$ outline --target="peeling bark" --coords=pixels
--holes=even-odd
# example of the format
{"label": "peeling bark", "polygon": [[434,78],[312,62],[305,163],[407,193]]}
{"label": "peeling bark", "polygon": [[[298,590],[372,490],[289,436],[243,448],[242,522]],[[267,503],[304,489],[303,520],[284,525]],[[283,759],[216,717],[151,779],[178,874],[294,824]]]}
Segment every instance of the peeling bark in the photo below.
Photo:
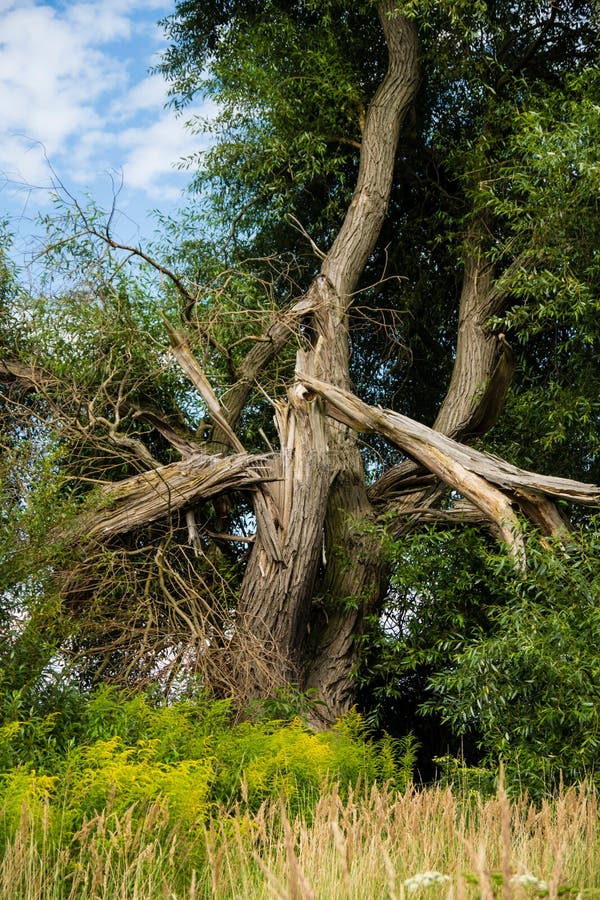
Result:
{"label": "peeling bark", "polygon": [[309,375],[299,375],[308,399],[315,394],[327,402],[328,414],[358,430],[375,432],[384,436],[469,500],[494,524],[517,558],[522,554],[519,525],[512,509],[512,504],[521,502],[522,506],[538,524],[547,522],[551,533],[555,533],[559,523],[549,507],[549,497],[586,505],[600,505],[600,487],[569,479],[541,475],[522,469],[492,455],[474,449],[393,411],[370,407],[348,392],[320,381]]}
{"label": "peeling bark", "polygon": [[171,515],[179,510],[227,491],[242,489],[253,489],[271,476],[268,470],[269,457],[259,457],[243,454],[227,457],[218,457],[195,454],[181,461],[154,469],[102,488],[95,496],[96,510],[82,513],[71,530],[59,537],[98,540],[106,540]]}
{"label": "peeling bark", "polygon": [[280,478],[265,489],[265,509],[257,508],[257,535],[244,576],[237,613],[238,627],[242,641],[251,633],[259,657],[266,656],[273,661],[266,684],[264,670],[256,665],[256,659],[233,652],[235,679],[242,696],[263,696],[279,686],[299,680],[301,655],[304,646],[307,621],[323,544],[323,519],[330,479],[324,414],[319,404],[311,405],[297,400],[292,393],[287,405],[277,404],[276,418],[281,444],[277,474]]}

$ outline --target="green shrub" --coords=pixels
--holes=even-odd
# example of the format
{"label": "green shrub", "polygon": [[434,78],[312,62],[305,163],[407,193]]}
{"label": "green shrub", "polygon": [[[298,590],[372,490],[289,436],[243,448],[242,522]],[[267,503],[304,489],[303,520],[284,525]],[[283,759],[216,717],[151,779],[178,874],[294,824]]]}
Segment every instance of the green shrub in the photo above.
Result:
{"label": "green shrub", "polygon": [[[4,722],[3,734],[22,764],[8,769],[0,783],[0,806],[6,841],[19,825],[20,808],[25,804],[31,817],[55,821],[65,834],[75,834],[98,816],[129,817],[133,828],[139,826],[151,809],[161,810],[187,832],[201,827],[221,808],[238,804],[255,813],[264,801],[284,801],[288,811],[309,816],[319,796],[328,784],[334,781],[343,795],[359,782],[387,781],[403,789],[412,776],[416,744],[409,738],[399,741],[386,737],[378,741],[369,740],[365,724],[360,715],[353,710],[330,731],[313,733],[299,717],[289,722],[269,720],[234,723],[232,703],[200,696],[168,705],[158,705],[142,694],[130,697],[105,686],[95,692],[83,706],[79,723],[70,717],[61,734],[59,712],[53,712],[33,724],[21,721]],[[20,736],[30,727],[30,740],[24,744]],[[54,741],[46,740],[54,731]]]}
{"label": "green shrub", "polygon": [[429,679],[432,696],[423,708],[442,716],[459,733],[477,732],[483,762],[495,768],[500,758],[505,764],[509,784],[538,794],[557,787],[561,780],[571,783],[600,776],[600,550],[599,535],[590,531],[564,548],[558,546],[552,551],[533,539],[528,545],[528,572],[524,578],[515,572],[505,558],[497,557],[490,578],[502,583],[507,594],[505,602],[487,610],[488,624],[476,629],[466,638],[448,640],[447,662]]}

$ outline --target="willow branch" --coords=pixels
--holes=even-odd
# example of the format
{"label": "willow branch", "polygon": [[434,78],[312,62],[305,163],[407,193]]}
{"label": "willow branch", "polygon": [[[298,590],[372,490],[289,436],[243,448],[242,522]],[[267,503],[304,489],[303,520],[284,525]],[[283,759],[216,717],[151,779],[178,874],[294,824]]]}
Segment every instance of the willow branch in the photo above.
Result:
{"label": "willow branch", "polygon": [[244,453],[227,457],[209,456],[199,453],[184,460],[133,476],[114,485],[104,486],[94,497],[96,509],[83,512],[59,539],[84,537],[103,541],[169,516],[185,508],[231,490],[252,489],[269,478],[267,466],[270,456],[259,457]]}
{"label": "willow branch", "polygon": [[549,498],[566,500],[585,505],[600,505],[600,487],[568,479],[541,475],[517,467],[497,457],[475,450],[407,417],[389,410],[369,406],[350,393],[302,373],[299,389],[307,400],[316,394],[326,401],[328,415],[357,430],[381,434],[439,478],[473,503],[494,523],[516,558],[522,556],[522,541],[519,524],[512,507],[513,502],[526,501],[520,505],[537,524],[547,522],[555,534],[557,523]]}

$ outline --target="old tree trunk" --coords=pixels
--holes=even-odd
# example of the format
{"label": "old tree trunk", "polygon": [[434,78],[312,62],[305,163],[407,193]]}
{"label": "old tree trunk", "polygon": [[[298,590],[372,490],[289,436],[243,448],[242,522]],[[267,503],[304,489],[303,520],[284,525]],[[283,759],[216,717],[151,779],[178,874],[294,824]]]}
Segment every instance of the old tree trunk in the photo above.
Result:
{"label": "old tree trunk", "polygon": [[[164,320],[172,357],[207,407],[213,431],[207,442],[158,408],[121,398],[112,417],[94,417],[91,404],[77,435],[92,446],[102,428],[104,444],[135,459],[139,474],[102,486],[92,502],[60,536],[82,547],[106,548],[152,524],[186,517],[189,547],[200,556],[204,543],[197,512],[208,499],[223,506],[216,536],[217,548],[242,537],[227,534],[228,506],[241,493],[252,500],[257,531],[246,539],[249,550],[235,608],[212,609],[202,592],[210,580],[206,572],[219,564],[216,557],[195,577],[192,552],[186,557],[188,570],[167,571],[168,540],[151,555],[166,602],[189,640],[201,643],[200,658],[210,680],[210,660],[215,658],[216,686],[232,691],[242,700],[268,696],[290,682],[317,692],[319,724],[328,724],[353,705],[353,672],[357,659],[357,641],[366,616],[376,613],[385,589],[386,572],[374,523],[382,511],[397,518],[399,533],[407,522],[435,518],[440,499],[452,489],[455,504],[445,507],[443,516],[482,524],[503,542],[519,568],[527,564],[520,519],[525,516],[545,534],[558,535],[568,527],[554,505],[557,498],[588,505],[600,503],[599,488],[565,479],[538,476],[469,447],[469,439],[488,430],[500,415],[514,370],[513,354],[507,340],[488,326],[490,317],[501,315],[509,303],[484,252],[489,222],[475,216],[465,238],[455,359],[447,392],[432,429],[390,411],[369,406],[352,394],[348,314],[353,295],[382,228],[390,198],[398,142],[420,84],[419,44],[414,23],[397,12],[395,0],[381,0],[376,8],[388,53],[387,70],[364,118],[357,184],[342,226],[321,262],[320,271],[297,302],[276,314],[235,372],[230,386],[219,400],[194,351],[191,333]],[[298,344],[294,379],[273,403],[278,446],[259,456],[246,452],[239,421],[262,372],[292,340]],[[60,377],[12,356],[0,360],[0,377],[23,397],[37,393],[51,409],[59,407]],[[358,441],[358,431],[378,433],[403,451],[407,461],[387,471],[368,488]],[[125,414],[165,440],[180,459],[165,466],[155,459],[144,440],[119,428]],[[146,617],[129,639],[146,641],[157,623]],[[188,288],[168,270],[161,270],[185,294]],[[72,576],[63,572],[66,593],[72,590]],[[98,236],[118,248],[107,233]],[[132,543],[128,553],[142,552]]]}

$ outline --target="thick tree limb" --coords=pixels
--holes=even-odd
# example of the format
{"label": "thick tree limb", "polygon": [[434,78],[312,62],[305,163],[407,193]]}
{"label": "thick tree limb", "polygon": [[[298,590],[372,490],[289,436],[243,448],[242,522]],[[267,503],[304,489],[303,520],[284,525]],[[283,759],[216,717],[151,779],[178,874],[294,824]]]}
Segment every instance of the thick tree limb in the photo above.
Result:
{"label": "thick tree limb", "polygon": [[[267,655],[270,648],[276,647],[280,655],[279,684],[299,678],[298,663],[304,642],[317,571],[322,552],[324,514],[331,477],[324,416],[320,404],[306,403],[291,395],[289,404],[276,403],[276,419],[281,449],[273,468],[278,479],[265,486],[261,492],[264,505],[255,506],[257,517],[257,534],[242,582],[238,611],[238,619],[243,633],[252,633]],[[253,662],[234,652],[233,657],[239,683],[253,686],[260,693]]]}
{"label": "thick tree limb", "polygon": [[249,394],[253,387],[258,376],[281,351],[291,338],[296,335],[302,322],[316,310],[322,301],[317,283],[313,282],[306,293],[290,307],[279,312],[268,326],[260,339],[252,348],[237,369],[237,380],[224,394],[222,404],[228,424],[233,428],[239,419]]}
{"label": "thick tree limb", "polygon": [[[557,524],[548,497],[589,505],[600,504],[600,487],[568,479],[545,476],[521,469],[497,457],[476,450],[395,412],[369,406],[350,393],[306,375],[299,376],[308,397],[315,394],[326,400],[328,414],[357,430],[379,433],[398,446],[442,480],[476,505],[496,526],[516,557],[522,555],[522,542],[518,520],[511,505],[524,499],[523,509],[538,525],[544,522],[555,532]],[[536,512],[532,514],[532,505]]]}
{"label": "thick tree limb", "polygon": [[301,375],[299,381],[308,389],[326,400],[328,414],[358,430],[380,433],[411,455],[419,444],[424,444],[445,455],[452,456],[466,469],[517,495],[521,492],[529,499],[539,494],[584,505],[600,505],[600,487],[571,479],[541,475],[515,466],[493,455],[481,452],[441,434],[435,430],[393,411],[369,406],[350,393],[319,381],[313,377]]}
{"label": "thick tree limb", "polygon": [[508,299],[506,292],[499,290],[493,279],[492,265],[485,258],[479,241],[471,236],[467,241],[468,255],[466,259],[459,308],[459,320],[455,361],[448,391],[433,426],[438,431],[458,440],[484,433],[494,425],[502,411],[515,369],[514,355],[504,336],[490,330],[488,323],[491,316],[500,314]]}
{"label": "thick tree limb", "polygon": [[260,457],[243,454],[226,457],[209,456],[199,453],[184,460],[134,476],[114,485],[103,487],[98,495],[99,509],[82,513],[68,534],[99,540],[106,540],[170,515],[179,510],[227,491],[252,488],[270,478],[268,470],[269,456]]}
{"label": "thick tree limb", "polygon": [[38,391],[58,386],[60,382],[55,376],[39,367],[24,363],[14,358],[0,359],[0,382],[17,382],[21,384],[25,390],[32,391]]}
{"label": "thick tree limb", "polygon": [[335,288],[340,297],[346,300],[355,288],[377,239],[386,214],[393,178],[395,157],[401,126],[416,94],[420,81],[418,38],[414,22],[400,15],[395,0],[382,0],[376,5],[388,49],[388,67],[384,78],[370,103],[365,120],[357,185],[343,224],[324,262],[321,270]]}

